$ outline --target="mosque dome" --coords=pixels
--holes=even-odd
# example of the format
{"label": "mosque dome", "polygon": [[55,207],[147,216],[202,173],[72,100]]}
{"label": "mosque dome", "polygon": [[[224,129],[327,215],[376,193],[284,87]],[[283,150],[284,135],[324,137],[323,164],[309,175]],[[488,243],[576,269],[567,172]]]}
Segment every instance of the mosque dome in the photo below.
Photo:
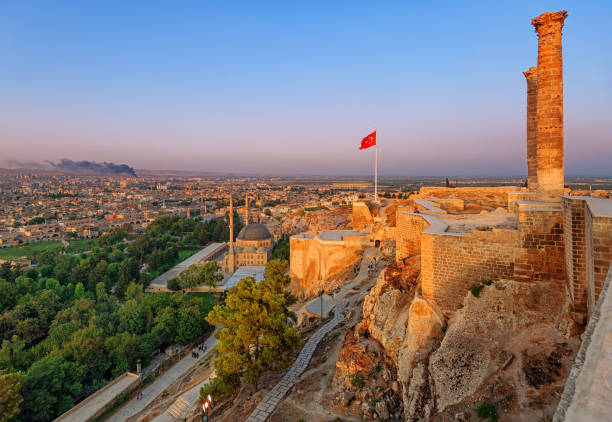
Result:
{"label": "mosque dome", "polygon": [[261,224],[251,223],[243,228],[238,235],[238,240],[253,241],[257,241],[271,239],[272,237],[269,231],[266,226]]}

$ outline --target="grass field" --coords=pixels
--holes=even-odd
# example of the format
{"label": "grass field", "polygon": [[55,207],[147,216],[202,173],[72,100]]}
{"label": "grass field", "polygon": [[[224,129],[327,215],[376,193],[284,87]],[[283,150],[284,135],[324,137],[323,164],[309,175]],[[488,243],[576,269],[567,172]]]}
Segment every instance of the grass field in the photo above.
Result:
{"label": "grass field", "polygon": [[191,249],[179,250],[178,253],[179,257],[177,262],[175,264],[183,261],[193,255],[200,250],[202,250],[199,248],[197,249]]}
{"label": "grass field", "polygon": [[69,241],[69,245],[66,251],[70,253],[79,253],[89,251],[92,247],[96,245],[96,239],[75,239]]}
{"label": "grass field", "polygon": [[46,250],[57,251],[61,250],[64,247],[60,241],[45,241],[16,247],[4,248],[0,248],[0,259],[12,259],[24,256],[31,257]]}

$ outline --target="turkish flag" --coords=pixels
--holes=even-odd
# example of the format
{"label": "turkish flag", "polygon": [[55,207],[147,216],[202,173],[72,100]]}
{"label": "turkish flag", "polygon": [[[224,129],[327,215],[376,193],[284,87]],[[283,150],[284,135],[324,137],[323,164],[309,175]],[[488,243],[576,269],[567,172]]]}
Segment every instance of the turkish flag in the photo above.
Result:
{"label": "turkish flag", "polygon": [[376,145],[377,141],[377,135],[376,131],[375,131],[370,134],[364,138],[362,139],[361,143],[360,150],[368,148]]}

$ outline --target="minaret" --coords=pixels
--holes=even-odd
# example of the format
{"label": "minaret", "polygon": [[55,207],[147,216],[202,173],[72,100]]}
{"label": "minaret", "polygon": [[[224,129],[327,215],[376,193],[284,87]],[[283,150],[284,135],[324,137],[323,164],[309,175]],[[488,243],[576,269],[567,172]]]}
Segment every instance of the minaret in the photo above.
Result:
{"label": "minaret", "polygon": [[245,226],[248,226],[249,222],[249,197],[247,192],[245,195],[245,208],[246,212],[245,217]]}
{"label": "minaret", "polygon": [[229,225],[230,237],[229,242],[228,265],[228,272],[235,272],[235,265],[234,242],[234,236],[233,231],[234,227],[233,220],[233,199],[230,193],[229,216]]}
{"label": "minaret", "polygon": [[564,192],[564,147],[563,124],[563,88],[562,65],[562,30],[567,13],[566,11],[544,13],[531,21],[538,35],[537,92],[537,188],[536,199],[541,202],[561,202],[561,198]]}

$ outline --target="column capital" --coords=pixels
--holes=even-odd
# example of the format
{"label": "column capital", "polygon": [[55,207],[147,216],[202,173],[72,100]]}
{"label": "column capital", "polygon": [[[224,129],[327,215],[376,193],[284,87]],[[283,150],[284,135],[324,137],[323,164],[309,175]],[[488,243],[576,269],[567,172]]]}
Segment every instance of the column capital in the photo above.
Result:
{"label": "column capital", "polygon": [[546,12],[537,17],[532,19],[531,23],[535,28],[535,30],[538,36],[547,35],[556,31],[560,31],[564,24],[564,20],[568,15],[567,11],[563,10],[558,12]]}
{"label": "column capital", "polygon": [[532,80],[537,78],[537,67],[530,67],[527,71],[523,72],[524,75],[527,80]]}

